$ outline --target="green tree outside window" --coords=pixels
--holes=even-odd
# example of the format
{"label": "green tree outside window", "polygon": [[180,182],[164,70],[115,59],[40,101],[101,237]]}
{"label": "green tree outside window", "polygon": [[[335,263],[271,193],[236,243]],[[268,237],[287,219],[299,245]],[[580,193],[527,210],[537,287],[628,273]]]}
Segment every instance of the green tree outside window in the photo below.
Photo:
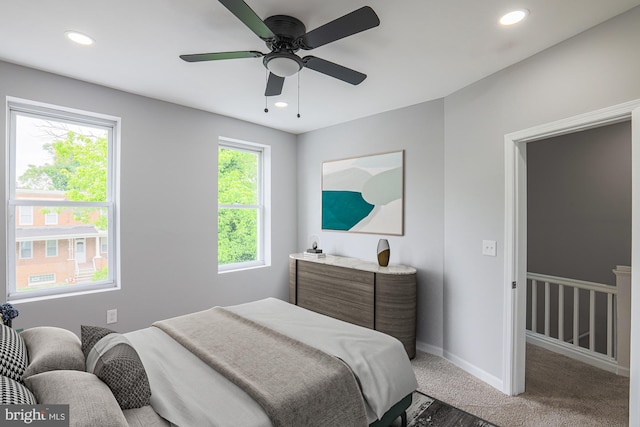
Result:
{"label": "green tree outside window", "polygon": [[218,151],[218,261],[219,265],[254,261],[258,259],[259,196],[259,166],[260,158],[259,153],[250,151],[225,147],[220,147]]}

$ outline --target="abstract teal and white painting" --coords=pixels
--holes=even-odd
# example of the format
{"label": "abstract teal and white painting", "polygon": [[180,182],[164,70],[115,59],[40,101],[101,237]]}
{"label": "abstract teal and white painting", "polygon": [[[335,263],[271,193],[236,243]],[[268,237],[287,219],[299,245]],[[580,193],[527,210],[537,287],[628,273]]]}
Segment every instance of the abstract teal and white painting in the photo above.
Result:
{"label": "abstract teal and white painting", "polygon": [[394,235],[403,235],[404,175],[404,151],[399,151],[354,158],[322,162],[322,229],[327,230]]}

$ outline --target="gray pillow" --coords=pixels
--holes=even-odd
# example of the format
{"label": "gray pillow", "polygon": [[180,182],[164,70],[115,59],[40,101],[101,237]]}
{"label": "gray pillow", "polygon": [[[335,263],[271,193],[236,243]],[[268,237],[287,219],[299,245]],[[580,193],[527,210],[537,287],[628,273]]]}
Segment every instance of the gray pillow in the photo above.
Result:
{"label": "gray pillow", "polygon": [[0,404],[5,405],[35,405],[37,402],[34,395],[22,384],[10,378],[4,376],[0,376]]}
{"label": "gray pillow", "polygon": [[108,387],[94,375],[86,372],[71,370],[56,370],[37,374],[25,379],[26,386],[33,392],[39,404],[68,404],[70,427],[85,427],[90,426],[113,427],[129,427],[126,418]]}
{"label": "gray pillow", "polygon": [[74,370],[85,371],[85,359],[81,349],[81,343],[79,338],[72,332],[65,329],[54,327],[36,327],[23,331],[20,335],[23,339],[28,350],[29,362],[25,370],[23,378],[25,378],[43,372],[54,370]]}
{"label": "gray pillow", "polygon": [[28,363],[27,350],[24,342],[21,336],[13,329],[2,324],[0,327],[0,375],[8,377],[18,382],[22,382],[23,373]]}
{"label": "gray pillow", "polygon": [[[96,341],[96,337],[104,334],[107,329],[98,327],[94,331],[93,327],[82,326],[83,349],[87,355],[86,364],[86,371],[94,374],[108,385],[117,401],[122,409],[128,409],[139,408],[150,404],[151,391],[147,375],[143,365],[136,351],[125,336],[114,332],[108,333]],[[85,337],[87,343],[85,347]]]}

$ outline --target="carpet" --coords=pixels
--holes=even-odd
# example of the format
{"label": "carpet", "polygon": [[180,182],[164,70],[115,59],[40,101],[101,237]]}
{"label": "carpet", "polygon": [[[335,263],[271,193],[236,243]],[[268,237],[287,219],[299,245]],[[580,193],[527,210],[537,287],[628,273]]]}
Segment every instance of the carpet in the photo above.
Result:
{"label": "carpet", "polygon": [[438,400],[416,391],[412,395],[413,400],[411,405],[407,410],[407,427],[496,427],[495,425]]}

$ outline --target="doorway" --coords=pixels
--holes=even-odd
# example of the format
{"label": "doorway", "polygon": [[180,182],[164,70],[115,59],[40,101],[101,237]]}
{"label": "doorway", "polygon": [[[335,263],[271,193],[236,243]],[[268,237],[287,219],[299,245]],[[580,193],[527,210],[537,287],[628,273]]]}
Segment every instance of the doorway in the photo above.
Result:
{"label": "doorway", "polygon": [[76,261],[78,264],[82,264],[86,263],[86,259],[85,240],[84,238],[80,238],[75,240],[75,257]]}
{"label": "doorway", "polygon": [[[525,391],[525,366],[526,276],[527,256],[526,215],[526,143],[624,121],[631,119],[632,127],[632,270],[640,268],[640,227],[634,226],[640,223],[640,99],[627,103],[505,135],[505,297],[503,387],[503,392],[510,395],[517,395]],[[640,359],[635,364],[632,356],[631,365],[630,401],[637,401],[640,397],[640,378],[636,378],[635,370],[640,368]],[[634,292],[632,296],[632,324],[640,323],[640,292]],[[640,425],[640,408],[630,404],[629,425]],[[640,328],[632,328],[631,345],[633,354],[640,349]],[[639,289],[640,277],[632,276],[632,288]]]}

